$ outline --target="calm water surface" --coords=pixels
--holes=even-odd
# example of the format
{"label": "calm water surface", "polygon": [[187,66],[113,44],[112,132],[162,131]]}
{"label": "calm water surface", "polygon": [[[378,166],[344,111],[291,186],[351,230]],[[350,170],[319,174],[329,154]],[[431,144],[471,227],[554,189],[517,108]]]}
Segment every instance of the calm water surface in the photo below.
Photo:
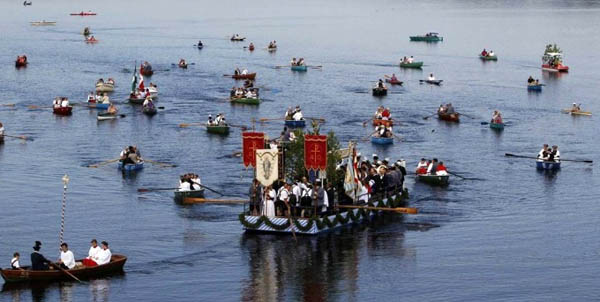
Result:
{"label": "calm water surface", "polygon": [[[505,158],[504,152],[534,155],[543,143],[560,145],[563,158],[598,160],[598,117],[572,117],[559,112],[575,100],[587,110],[598,114],[600,1],[503,1],[485,5],[477,1],[234,1],[112,1],[38,1],[26,8],[18,1],[0,1],[0,104],[16,103],[15,108],[0,106],[0,118],[9,133],[29,135],[36,140],[24,143],[9,138],[0,148],[0,266],[7,267],[13,252],[20,251],[26,264],[34,240],[44,241],[43,253],[54,259],[57,253],[63,173],[72,177],[68,188],[65,239],[78,257],[86,254],[90,238],[109,241],[113,252],[128,255],[125,275],[84,284],[68,283],[39,288],[3,288],[1,301],[156,301],[249,300],[361,301],[374,299],[418,301],[576,301],[600,299],[598,270],[600,263],[598,176],[592,165],[564,162],[562,171],[554,174],[537,173],[531,160]],[[403,125],[395,128],[404,141],[385,149],[360,141],[361,153],[406,160],[412,168],[421,156],[441,158],[452,171],[480,180],[453,179],[448,189],[433,188],[408,179],[406,184],[411,194],[410,205],[421,209],[421,214],[405,218],[387,217],[376,222],[313,238],[244,234],[237,218],[243,206],[198,205],[185,207],[173,204],[171,192],[137,193],[138,187],[168,187],[176,183],[178,175],[191,171],[202,175],[203,182],[233,198],[244,197],[252,176],[232,154],[242,148],[238,129],[225,139],[208,135],[200,128],[177,128],[179,123],[204,121],[207,115],[223,112],[231,122],[249,125],[252,118],[282,116],[286,107],[301,104],[306,116],[326,117],[325,131],[335,130],[342,142],[367,136],[371,129],[361,127],[380,103],[390,108]],[[133,66],[143,60],[151,61],[157,73],[150,79],[159,85],[161,113],[150,119],[128,104],[118,105],[127,118],[98,124],[95,111],[77,107],[72,117],[55,117],[50,109],[30,110],[29,105],[48,106],[56,95],[68,96],[73,102],[83,101],[98,78],[114,77],[118,86],[111,99],[122,103],[128,94]],[[265,101],[258,107],[232,106],[225,101],[234,82],[224,76],[240,65],[256,71]],[[123,178],[114,165],[93,169],[84,166],[116,157],[124,145],[137,144],[146,158],[178,164],[175,169],[148,165],[137,177]],[[572,71],[560,76],[541,72],[540,59],[546,43],[558,42]],[[455,125],[424,118],[444,102],[452,102],[458,110],[473,117]],[[406,85],[392,88],[387,98],[375,99],[369,93],[374,81],[394,72]],[[292,56],[305,58],[310,65],[323,65],[323,69],[299,73],[273,67],[286,64]],[[509,125],[502,134],[481,125],[496,108],[502,111]],[[440,44],[410,43],[407,36],[438,30],[445,38]],[[426,61],[423,70],[401,70],[395,65],[404,54]],[[547,84],[541,94],[528,94],[523,84],[530,74]],[[226,38],[236,32],[258,45],[252,54]],[[496,51],[499,62],[481,62],[476,56],[483,47]],[[418,84],[430,71],[445,82],[441,88]],[[89,25],[100,43],[86,46],[79,32]],[[283,126],[278,122],[255,125],[275,137]],[[31,65],[21,70],[14,69],[14,58],[26,52]],[[28,22],[41,19],[57,21],[54,27],[31,27]],[[66,14],[88,9],[100,13],[95,17],[71,17]],[[195,64],[185,71],[171,66],[181,57]],[[279,50],[272,55],[261,49],[271,40],[278,40]],[[200,52],[191,45],[201,38],[207,46]]]}

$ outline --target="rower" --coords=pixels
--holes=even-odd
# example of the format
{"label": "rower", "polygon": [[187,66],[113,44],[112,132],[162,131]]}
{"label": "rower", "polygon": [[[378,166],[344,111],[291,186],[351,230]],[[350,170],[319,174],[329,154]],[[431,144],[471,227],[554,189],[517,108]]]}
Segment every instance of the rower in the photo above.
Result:
{"label": "rower", "polygon": [[485,48],[484,48],[482,52],[481,51],[481,56],[485,57],[489,54],[488,53]]}
{"label": "rower", "polygon": [[435,175],[441,176],[445,176],[448,175],[447,168],[445,167],[443,162],[440,162],[437,166],[436,170],[435,171]]}
{"label": "rower", "polygon": [[381,113],[381,116],[383,120],[390,120],[391,118],[391,114],[389,108],[385,108]]}
{"label": "rower", "polygon": [[241,72],[239,68],[236,68],[234,72],[235,75],[239,75]]}
{"label": "rower", "polygon": [[432,162],[429,165],[427,169],[427,174],[431,174],[436,172],[437,170],[438,162],[437,158],[433,158]]}
{"label": "rower", "polygon": [[450,103],[449,102],[446,106],[446,112],[447,114],[451,114],[455,113],[455,110],[452,104]]}
{"label": "rower", "polygon": [[244,75],[247,75],[248,74],[248,70],[247,69],[243,69],[242,73],[240,74]]}
{"label": "rower", "polygon": [[303,116],[301,111],[300,106],[296,106],[295,110],[293,112],[292,116],[293,120],[298,121],[303,120]]}
{"label": "rower", "polygon": [[413,63],[414,61],[413,55],[412,57],[411,55],[408,59],[408,63]]}
{"label": "rower", "polygon": [[580,105],[578,105],[575,103],[572,104],[571,112],[580,112],[581,110]]}
{"label": "rower", "polygon": [[491,51],[488,53],[488,56],[492,57],[496,55],[494,54],[493,50],[489,50]]}
{"label": "rower", "polygon": [[147,95],[142,105],[145,108],[154,108],[154,105],[150,96],[151,95]]}
{"label": "rower", "polygon": [[61,251],[60,254],[60,258],[58,262],[61,268],[66,269],[71,269],[75,267],[76,263],[75,264],[75,259],[72,251],[69,250],[68,245],[67,243],[63,242],[60,246]]}
{"label": "rower", "polygon": [[545,160],[546,156],[547,158],[548,148],[548,144],[544,144],[542,149],[539,152],[537,156],[538,160]]}
{"label": "rower", "polygon": [[395,73],[393,73],[390,79],[391,82],[398,82],[398,80],[396,76],[395,77]]}
{"label": "rower", "polygon": [[416,174],[425,174],[427,173],[427,169],[428,165],[427,161],[425,158],[421,158],[420,162],[417,165]]}
{"label": "rower", "polygon": [[502,123],[502,119],[500,111],[496,110],[495,110],[492,117],[492,121],[491,122],[496,124],[500,124]]}
{"label": "rower", "polygon": [[118,111],[117,107],[113,104],[111,102],[107,110],[107,113],[114,115],[116,115]]}
{"label": "rower", "polygon": [[254,50],[254,45],[251,41],[248,48],[252,50],[253,48]]}
{"label": "rower", "polygon": [[181,60],[180,58],[179,65],[183,66],[186,65],[186,61],[182,58]]}
{"label": "rower", "polygon": [[64,97],[61,98],[61,102],[60,106],[63,107],[69,107],[69,103],[68,98]]}
{"label": "rower", "polygon": [[98,261],[96,261],[98,265],[102,265],[110,262],[112,254],[109,248],[108,249],[108,244],[106,241],[102,241],[101,245],[102,245],[101,249],[98,253]]}
{"label": "rower", "polygon": [[552,148],[552,150],[550,152],[549,160],[551,160],[555,162],[560,162],[560,152],[557,145],[553,145]]}
{"label": "rower", "polygon": [[101,249],[98,245],[96,239],[92,239],[90,243],[91,245],[88,253],[88,257],[87,257],[81,261],[84,266],[93,267],[98,265],[96,261],[98,260],[98,253],[99,253]]}
{"label": "rower", "polygon": [[299,59],[297,63],[298,66],[303,66],[304,64],[304,58],[299,58]]}
{"label": "rower", "polygon": [[445,114],[447,110],[447,105],[440,104],[439,108],[438,109],[438,113],[443,114]]}
{"label": "rower", "polygon": [[199,40],[197,46],[203,46],[203,42],[202,44],[201,40]]}
{"label": "rower", "polygon": [[291,61],[291,63],[290,61],[291,66],[296,66],[297,64],[296,58],[294,57]]}
{"label": "rower", "polygon": [[42,243],[39,241],[35,241],[35,243],[34,248],[33,246],[34,251],[31,255],[31,264],[32,262],[31,269],[34,270],[48,270],[49,268],[49,264],[51,264],[51,261],[50,261],[43,256],[39,251],[41,248]]}
{"label": "rower", "polygon": [[201,181],[198,175],[196,174],[192,174],[190,178],[191,184],[191,188],[194,190],[200,190],[201,188]]}
{"label": "rower", "polygon": [[385,89],[383,88],[385,87],[383,82],[382,79],[379,79],[378,83],[377,81],[377,85],[376,87],[381,89]]}
{"label": "rower", "polygon": [[59,97],[56,97],[53,101],[53,108],[59,108],[61,105],[61,101]]}
{"label": "rower", "polygon": [[11,260],[11,268],[14,269],[21,269],[19,261],[20,257],[20,254],[17,252],[16,251],[13,255],[13,258]]}
{"label": "rower", "polygon": [[214,124],[214,122],[213,118],[211,114],[209,114],[207,122],[207,125],[210,126]]}
{"label": "rower", "polygon": [[110,102],[109,98],[106,92],[102,94],[104,95],[100,98],[100,103],[105,104],[109,104]]}
{"label": "rower", "polygon": [[530,76],[527,81],[527,83],[531,85],[532,84],[535,82],[534,78],[531,76]]}
{"label": "rower", "polygon": [[435,77],[434,77],[433,73],[431,73],[428,78],[428,81],[435,81]]}

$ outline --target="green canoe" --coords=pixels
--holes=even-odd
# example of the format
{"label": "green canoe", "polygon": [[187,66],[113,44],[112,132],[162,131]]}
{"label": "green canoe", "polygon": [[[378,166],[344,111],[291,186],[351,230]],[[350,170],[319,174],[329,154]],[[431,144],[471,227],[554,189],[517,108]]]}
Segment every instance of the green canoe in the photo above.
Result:
{"label": "green canoe", "polygon": [[421,68],[423,66],[423,62],[417,62],[407,63],[401,62],[400,65],[401,68]]}
{"label": "green canoe", "polygon": [[228,135],[230,127],[226,125],[224,126],[207,126],[207,131],[208,133],[224,135]]}
{"label": "green canoe", "polygon": [[242,104],[253,105],[259,105],[260,103],[260,99],[258,98],[239,98],[231,97],[230,99],[232,103]]}
{"label": "green canoe", "polygon": [[441,37],[437,35],[430,35],[428,36],[410,36],[410,41],[430,42],[438,42],[443,41],[443,37]]}
{"label": "green canoe", "polygon": [[480,59],[481,59],[485,61],[496,61],[498,60],[497,56],[493,55],[495,56],[485,56],[479,55]]}
{"label": "green canoe", "polygon": [[491,129],[502,130],[504,129],[504,123],[491,123],[489,124]]}

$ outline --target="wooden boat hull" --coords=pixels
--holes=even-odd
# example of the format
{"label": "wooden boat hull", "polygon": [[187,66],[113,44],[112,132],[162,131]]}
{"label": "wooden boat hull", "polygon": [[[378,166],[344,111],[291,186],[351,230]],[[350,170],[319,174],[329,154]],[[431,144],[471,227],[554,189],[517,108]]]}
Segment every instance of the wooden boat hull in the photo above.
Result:
{"label": "wooden boat hull", "polygon": [[431,185],[441,186],[445,186],[449,184],[449,175],[428,175],[418,174],[417,176],[417,180]]}
{"label": "wooden boat hull", "polygon": [[418,69],[422,67],[423,66],[423,62],[418,62],[406,63],[402,63],[402,62],[398,65],[402,68],[413,68]]}
{"label": "wooden boat hull", "polygon": [[[2,269],[0,272],[6,283],[31,282],[44,282],[67,281],[71,281],[74,279],[60,270],[33,271],[27,270]],[[116,273],[123,272],[123,268],[127,259],[125,255],[113,254],[109,263],[93,267],[87,267],[67,270],[70,273],[80,279],[92,279],[101,278]],[[80,258],[77,262],[82,262]]]}
{"label": "wooden boat hull", "polygon": [[179,190],[174,191],[174,198],[175,202],[180,203],[184,203],[185,205],[185,198],[204,198],[204,194],[205,190],[203,189],[199,189],[201,190],[183,191],[177,191]]}
{"label": "wooden boat hull", "polygon": [[373,126],[377,126],[382,125],[387,126],[385,127],[393,126],[393,120],[374,119],[373,119],[373,123],[372,121]]}
{"label": "wooden boat hull", "polygon": [[527,88],[528,91],[532,91],[541,92],[542,90],[542,86],[544,85],[528,85]]}
{"label": "wooden boat hull", "polygon": [[401,81],[397,81],[399,80],[393,81],[390,79],[385,79],[385,82],[390,83],[392,85],[401,85],[404,83]]}
{"label": "wooden boat hull", "polygon": [[543,64],[542,66],[542,70],[553,72],[567,72],[569,71],[569,67],[564,65],[552,66],[548,64]]}
{"label": "wooden boat hull", "polygon": [[56,22],[52,21],[37,21],[29,23],[33,26],[52,26],[56,25]]}
{"label": "wooden boat hull", "polygon": [[188,65],[189,64],[178,64],[179,69],[180,68],[187,69]]}
{"label": "wooden boat hull", "polygon": [[458,123],[460,120],[460,115],[459,113],[455,113],[447,114],[438,113],[438,117],[441,121],[442,120],[450,122],[454,122]]}
{"label": "wooden boat hull", "polygon": [[491,129],[499,130],[503,130],[505,126],[505,124],[503,123],[490,123],[489,125]]}
{"label": "wooden boat hull", "polygon": [[232,78],[238,80],[245,80],[243,79],[254,80],[256,77],[256,73],[248,73],[250,74],[241,75],[243,74],[236,75],[232,75]]}
{"label": "wooden boat hull", "polygon": [[96,85],[96,92],[113,92],[114,90],[114,84],[104,83],[99,83],[97,84]]}
{"label": "wooden boat hull", "polygon": [[439,42],[443,41],[443,37],[437,36],[410,36],[410,41],[427,42]]}
{"label": "wooden boat hull", "polygon": [[372,144],[381,145],[389,145],[393,144],[393,137],[378,137],[372,136],[371,138],[371,142]]}
{"label": "wooden boat hull", "polygon": [[153,75],[153,71],[151,67],[146,67],[145,69],[142,65],[140,68],[140,75],[141,73],[144,77],[145,76],[149,77]]}
{"label": "wooden boat hull", "polygon": [[241,104],[254,105],[259,105],[260,103],[260,99],[256,98],[239,98],[231,97],[230,100],[233,103]]}
{"label": "wooden boat hull", "polygon": [[560,162],[548,161],[536,161],[536,169],[541,170],[559,170],[560,168],[561,163]]}
{"label": "wooden boat hull", "polygon": [[157,111],[156,107],[145,107],[143,108],[142,109],[142,113],[147,115],[152,116],[156,114],[157,112]]}
{"label": "wooden boat hull", "polygon": [[305,65],[301,65],[297,66],[291,66],[291,70],[294,71],[306,72],[307,70],[307,66]]}
{"label": "wooden boat hull", "polygon": [[229,40],[237,42],[242,41],[243,41],[247,38],[243,37],[239,37],[241,38],[232,38]]}
{"label": "wooden boat hull", "polygon": [[306,123],[306,121],[304,120],[297,120],[299,121],[293,120],[285,120],[285,126],[287,126],[289,128],[300,128],[305,127]]}
{"label": "wooden boat hull", "polygon": [[124,166],[123,167],[123,163],[119,161],[118,164],[118,169],[124,172],[124,173],[128,173],[137,171],[142,170],[144,166],[144,162],[143,161],[135,164],[127,164]]}
{"label": "wooden boat hull", "polygon": [[372,95],[375,96],[386,96],[387,94],[387,89],[383,88],[373,88],[372,91]]}
{"label": "wooden boat hull", "polygon": [[433,85],[437,85],[439,86],[444,81],[442,80],[422,80],[422,82]]}
{"label": "wooden boat hull", "polygon": [[481,60],[488,61],[497,61],[497,56],[493,55],[495,56],[485,56],[479,55],[479,57]]}
{"label": "wooden boat hull", "polygon": [[207,126],[206,128],[208,133],[223,135],[228,135],[230,131],[230,127],[228,126]]}
{"label": "wooden boat hull", "polygon": [[57,107],[53,108],[53,113],[57,115],[67,116],[72,114],[72,109],[74,108],[71,106],[67,106],[69,107]]}
{"label": "wooden boat hull", "polygon": [[273,48],[267,48],[267,49],[269,52],[273,52],[277,50],[277,48],[275,47]]}

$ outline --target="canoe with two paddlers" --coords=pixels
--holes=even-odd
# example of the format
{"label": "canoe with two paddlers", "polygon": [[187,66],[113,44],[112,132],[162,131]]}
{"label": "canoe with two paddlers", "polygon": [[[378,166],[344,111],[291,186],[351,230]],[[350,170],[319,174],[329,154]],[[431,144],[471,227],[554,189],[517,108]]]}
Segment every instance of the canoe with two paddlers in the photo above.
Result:
{"label": "canoe with two paddlers", "polygon": [[459,122],[460,118],[460,114],[456,112],[454,113],[444,113],[438,112],[438,118],[441,120],[452,122]]}

